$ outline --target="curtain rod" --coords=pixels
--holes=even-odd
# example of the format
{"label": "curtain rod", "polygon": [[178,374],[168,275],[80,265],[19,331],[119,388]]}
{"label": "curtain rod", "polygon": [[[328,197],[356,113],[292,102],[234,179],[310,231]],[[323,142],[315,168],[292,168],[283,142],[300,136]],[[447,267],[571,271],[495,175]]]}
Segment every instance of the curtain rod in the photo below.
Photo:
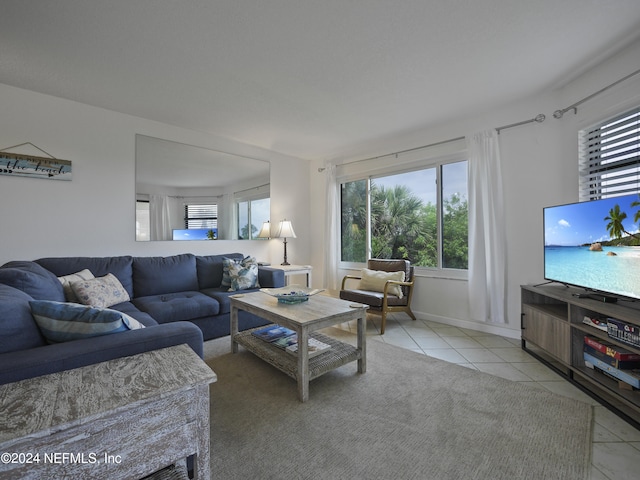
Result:
{"label": "curtain rod", "polygon": [[574,114],[578,113],[577,112],[577,107],[583,103],[604,92],[609,89],[630,78],[640,73],[640,68],[624,77],[613,83],[603,88],[575,103],[565,108],[557,110],[553,113],[554,118],[561,119],[566,112],[570,110],[574,110]]}
{"label": "curtain rod", "polygon": [[[365,161],[369,161],[390,156],[402,154],[426,148],[431,147],[466,139],[465,135],[458,137],[421,146],[403,150],[397,152],[376,156],[366,158],[346,163],[348,164],[357,163]],[[526,124],[535,122],[539,123],[543,122],[547,117],[543,114],[539,114],[532,119],[527,120],[495,128],[498,133],[502,130]],[[322,172],[327,168],[323,167],[318,168],[318,172]]]}
{"label": "curtain rod", "polygon": [[221,195],[169,195],[168,198],[182,199],[189,198],[219,198],[223,196]]}
{"label": "curtain rod", "polygon": [[[466,139],[464,136],[454,138],[425,145],[387,154],[370,157],[349,162],[345,165],[348,165],[365,161],[369,161],[390,156],[398,155],[411,152],[418,150],[441,145],[444,144]],[[318,168],[318,172],[323,172],[326,168],[322,167]]]}
{"label": "curtain rod", "polygon": [[507,129],[518,126],[535,122],[540,123],[542,123],[546,118],[547,117],[543,114],[538,114],[537,116],[531,119],[519,122],[506,125],[504,126],[494,128],[497,132],[499,135],[501,130]]}
{"label": "curtain rod", "polygon": [[[176,195],[178,196],[173,195],[168,197],[171,198],[182,199],[187,198],[221,198],[225,195]],[[239,191],[233,193],[234,195],[259,189],[271,185],[269,183],[263,184],[258,186],[249,188]]]}
{"label": "curtain rod", "polygon": [[[640,74],[640,68],[624,77],[575,103],[565,108],[557,110],[553,113],[554,118],[559,119],[569,110],[574,110],[574,113],[577,113],[577,107],[583,103],[628,79],[636,75]],[[390,156],[402,154],[422,149],[447,143],[465,139],[463,136],[422,146],[404,150],[388,154],[376,156],[350,162],[348,164],[373,160]],[[494,128],[499,135],[502,130],[535,122],[540,123],[544,122],[547,117],[543,114],[539,114],[531,119]],[[317,172],[322,172],[326,168],[320,167]]]}

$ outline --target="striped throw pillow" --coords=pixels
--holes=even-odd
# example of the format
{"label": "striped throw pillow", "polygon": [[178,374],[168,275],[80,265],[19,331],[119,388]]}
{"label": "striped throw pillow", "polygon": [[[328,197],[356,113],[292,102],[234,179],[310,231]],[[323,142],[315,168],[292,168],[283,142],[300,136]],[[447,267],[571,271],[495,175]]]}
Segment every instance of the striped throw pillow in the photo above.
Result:
{"label": "striped throw pillow", "polygon": [[32,315],[43,335],[49,343],[58,343],[144,328],[142,324],[127,314],[114,310],[96,308],[79,304],[39,300],[29,301]]}

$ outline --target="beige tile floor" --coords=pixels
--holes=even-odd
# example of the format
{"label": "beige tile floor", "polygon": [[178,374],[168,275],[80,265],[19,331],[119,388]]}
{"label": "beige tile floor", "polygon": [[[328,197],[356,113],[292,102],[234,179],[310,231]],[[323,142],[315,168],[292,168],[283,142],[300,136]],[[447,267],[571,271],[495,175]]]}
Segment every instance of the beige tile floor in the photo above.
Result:
{"label": "beige tile floor", "polygon": [[[592,447],[592,463],[591,480],[636,480],[640,479],[640,432],[596,401],[521,349],[520,340],[508,338],[423,320],[412,321],[404,314],[397,313],[388,317],[385,335],[379,335],[380,316],[369,314],[367,322],[367,341],[381,341],[444,360],[515,381],[525,383],[592,404],[595,412],[595,423]],[[356,330],[355,321],[338,326],[355,334]]]}

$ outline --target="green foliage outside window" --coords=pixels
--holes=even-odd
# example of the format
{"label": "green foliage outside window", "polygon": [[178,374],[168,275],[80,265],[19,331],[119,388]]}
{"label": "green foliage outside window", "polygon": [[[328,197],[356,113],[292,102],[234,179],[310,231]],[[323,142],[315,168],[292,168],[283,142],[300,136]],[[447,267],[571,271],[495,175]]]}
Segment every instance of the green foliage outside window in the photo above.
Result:
{"label": "green foliage outside window", "polygon": [[[396,185],[391,188],[376,185],[375,181],[371,181],[371,258],[401,258],[409,260],[414,266],[431,267],[438,267],[439,246],[438,241],[438,223],[437,206],[431,202],[424,202],[405,185]],[[362,263],[366,262],[367,230],[367,179],[342,184],[342,206],[341,243],[343,261]],[[468,269],[468,203],[465,197],[458,193],[454,193],[442,200],[442,268]]]}

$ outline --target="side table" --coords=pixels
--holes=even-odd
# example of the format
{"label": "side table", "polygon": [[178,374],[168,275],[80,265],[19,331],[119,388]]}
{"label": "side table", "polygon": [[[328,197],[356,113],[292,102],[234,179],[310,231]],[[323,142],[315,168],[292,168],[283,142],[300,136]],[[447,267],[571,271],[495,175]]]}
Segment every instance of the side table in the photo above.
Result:
{"label": "side table", "polygon": [[288,277],[295,275],[306,275],[306,286],[311,288],[312,278],[311,280],[312,270],[312,266],[308,265],[274,265],[274,268],[276,268],[284,270],[285,280],[287,286],[290,282]]}
{"label": "side table", "polygon": [[31,479],[76,478],[107,479],[120,478],[139,479],[189,456],[194,456],[194,478],[210,480],[209,385],[217,380],[216,374],[186,345],[179,345],[0,386],[0,455],[0,479]]}

